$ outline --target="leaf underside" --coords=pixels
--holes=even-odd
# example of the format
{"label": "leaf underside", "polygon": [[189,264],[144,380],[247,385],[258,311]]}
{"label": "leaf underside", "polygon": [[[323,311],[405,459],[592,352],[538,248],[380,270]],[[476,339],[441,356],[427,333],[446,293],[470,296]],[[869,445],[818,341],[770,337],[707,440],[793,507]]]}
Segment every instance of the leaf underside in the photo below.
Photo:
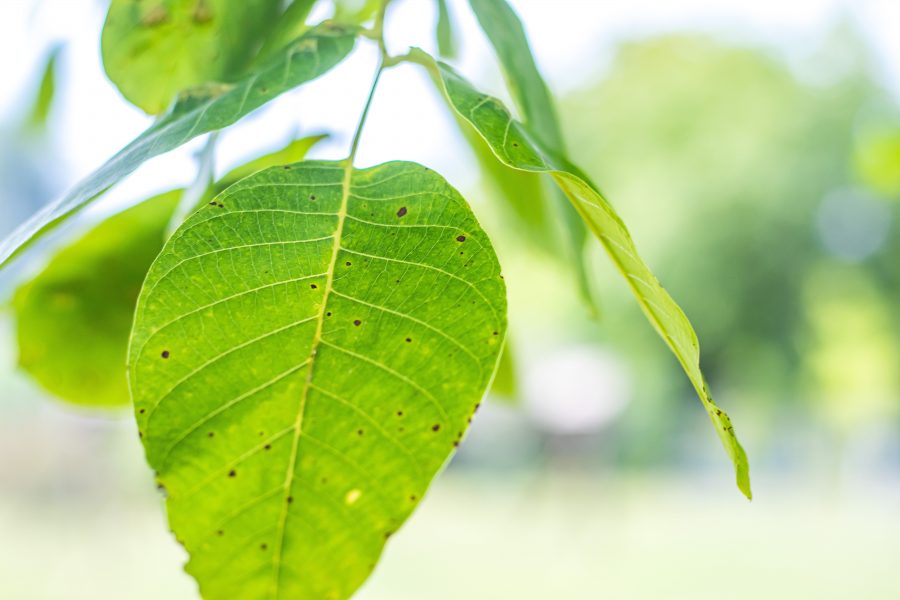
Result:
{"label": "leaf underside", "polygon": [[112,0],[102,32],[101,41],[104,70],[126,99],[151,114],[162,113],[180,90],[212,81],[233,81],[245,66],[278,15],[279,0],[167,0]]}
{"label": "leaf underside", "polygon": [[509,112],[498,99],[480,92],[445,63],[436,63],[426,55],[421,61],[437,71],[449,100],[457,112],[476,129],[490,146],[500,161],[513,168],[549,174],[569,198],[576,209],[605,249],[632,290],[645,315],[676,356],[699,396],[735,468],[737,485],[747,497],[751,497],[748,460],[745,453],[737,439],[729,416],[713,402],[700,367],[700,352],[696,333],[685,315],[640,257],[627,229],[614,209],[579,170],[563,158],[544,148],[522,124],[512,118]]}
{"label": "leaf underside", "polygon": [[52,202],[20,226],[0,244],[0,268],[41,235],[72,215],[149,159],[169,151],[202,134],[228,126],[282,93],[324,73],[341,61],[353,49],[355,33],[342,28],[321,26],[306,33],[249,76],[233,84],[212,84],[182,94],[172,108],[148,129],[59,200]]}
{"label": "leaf underside", "polygon": [[363,170],[345,168],[345,163],[312,161],[262,171],[237,183],[192,216],[175,233],[151,269],[139,300],[129,357],[130,385],[147,458],[165,489],[171,528],[192,556],[186,568],[198,580],[204,598],[348,598],[373,570],[387,538],[405,521],[463,435],[493,373],[506,331],[505,288],[492,247],[462,197],[433,171],[414,163],[394,162]]}

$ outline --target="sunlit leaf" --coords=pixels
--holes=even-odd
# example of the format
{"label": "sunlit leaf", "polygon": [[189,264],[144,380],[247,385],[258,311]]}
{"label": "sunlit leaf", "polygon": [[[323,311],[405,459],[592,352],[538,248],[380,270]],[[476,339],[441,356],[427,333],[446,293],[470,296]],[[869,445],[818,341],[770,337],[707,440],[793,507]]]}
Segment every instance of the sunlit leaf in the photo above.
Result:
{"label": "sunlit leaf", "polygon": [[162,113],[180,90],[209,82],[232,81],[239,75],[278,16],[279,0],[112,0],[102,32],[102,55],[106,73],[126,99],[151,114]]}
{"label": "sunlit leaf", "polygon": [[140,297],[129,354],[131,391],[147,458],[167,492],[170,525],[191,556],[187,567],[207,599],[259,598],[342,599],[349,597],[371,572],[388,537],[399,528],[424,495],[429,484],[459,442],[491,378],[506,331],[505,289],[491,245],[463,198],[435,172],[414,163],[394,162],[363,170],[349,169],[342,162],[308,162],[262,171],[234,185],[188,219],[171,238],[150,271]]}
{"label": "sunlit leaf", "polygon": [[[470,5],[484,31],[495,50],[513,101],[521,113],[526,128],[547,148],[556,153],[564,153],[565,146],[556,111],[550,92],[537,67],[521,21],[505,0],[470,0]],[[545,221],[548,236],[561,236],[568,241],[568,257],[575,269],[575,276],[583,298],[593,313],[597,311],[589,285],[584,256],[584,249],[587,233],[585,224],[571,204],[558,192],[549,194],[550,205],[561,218],[564,227],[553,229],[554,220]],[[521,204],[526,202],[541,203],[542,198],[506,196],[509,202]]]}
{"label": "sunlit leaf", "polygon": [[181,195],[181,190],[175,190],[152,198],[106,220],[84,236],[58,253],[38,276],[17,291],[13,303],[16,319],[19,365],[50,393],[75,404],[102,407],[123,406],[129,402],[125,368],[128,340],[138,294],[147,271],[163,245],[166,226]]}
{"label": "sunlit leaf", "polygon": [[323,26],[310,31],[244,80],[236,83],[206,86],[181,95],[178,101],[167,114],[62,198],[49,204],[23,224],[0,244],[0,268],[7,263],[11,257],[48,230],[76,212],[102,192],[132,172],[148,159],[173,149],[201,134],[228,126],[282,93],[329,70],[349,53],[354,43],[354,34],[342,28]]}
{"label": "sunlit leaf", "polygon": [[460,115],[472,124],[482,135],[502,162],[510,167],[527,171],[549,173],[566,194],[622,274],[648,319],[675,354],[696,390],[721,440],[735,467],[738,486],[747,497],[751,496],[747,458],[735,435],[730,419],[713,401],[700,368],[699,342],[693,328],[685,315],[639,256],[627,228],[609,203],[580,171],[566,160],[543,148],[524,126],[514,119],[499,100],[474,89],[471,84],[443,63],[436,63],[422,51],[415,51],[416,60],[437,71],[444,85],[448,98]]}

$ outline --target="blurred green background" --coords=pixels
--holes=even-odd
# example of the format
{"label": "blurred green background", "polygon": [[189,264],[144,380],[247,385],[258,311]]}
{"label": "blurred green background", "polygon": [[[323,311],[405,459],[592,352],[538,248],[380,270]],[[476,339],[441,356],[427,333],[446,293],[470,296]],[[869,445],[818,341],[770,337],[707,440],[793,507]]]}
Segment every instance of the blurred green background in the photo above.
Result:
{"label": "blurred green background", "polygon": [[[803,43],[762,41],[698,19],[648,34],[622,26],[608,52],[582,55],[586,75],[557,97],[571,155],[620,210],[645,258],[694,323],[701,341],[703,364],[714,394],[731,415],[751,460],[755,499],[748,504],[734,487],[729,465],[688,382],[596,244],[588,247],[588,264],[600,317],[591,319],[553,240],[535,240],[533,227],[506,208],[495,181],[472,175],[475,164],[460,135],[443,151],[445,164],[462,159],[467,173],[459,184],[495,242],[509,285],[514,387],[490,398],[460,452],[406,527],[391,540],[382,563],[359,599],[728,598],[900,598],[900,166],[899,74],[883,68],[884,57],[851,4],[839,4]],[[180,569],[184,553],[170,535],[129,414],[74,409],[51,398],[16,367],[15,321],[7,310],[0,320],[0,598],[31,600],[107,598],[195,598],[194,584]],[[15,95],[22,100],[0,116],[0,230],[5,232],[71,180],[49,166],[61,152],[54,116],[44,127],[28,123],[38,72]],[[539,59],[543,48],[566,43],[567,31],[544,26],[531,38]],[[1,279],[7,300],[13,283],[41,265],[40,257]],[[560,2],[575,20],[588,3]],[[528,26],[534,3],[515,3]],[[58,95],[83,93],[73,80]],[[96,39],[96,30],[71,35]]]}

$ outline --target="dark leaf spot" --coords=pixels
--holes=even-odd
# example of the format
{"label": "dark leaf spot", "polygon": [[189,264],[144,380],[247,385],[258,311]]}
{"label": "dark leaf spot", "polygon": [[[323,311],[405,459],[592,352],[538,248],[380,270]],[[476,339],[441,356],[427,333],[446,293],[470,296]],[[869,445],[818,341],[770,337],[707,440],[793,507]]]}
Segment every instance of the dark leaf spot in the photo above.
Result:
{"label": "dark leaf spot", "polygon": [[236,471],[233,469],[229,471],[228,476],[232,478],[236,477]]}
{"label": "dark leaf spot", "polygon": [[354,326],[360,326],[361,324],[361,320],[357,319],[353,321]]}
{"label": "dark leaf spot", "polygon": [[404,413],[402,412],[404,411],[400,410],[396,413],[398,417],[402,417]]}
{"label": "dark leaf spot", "polygon": [[316,284],[312,284],[310,285],[311,289],[317,289],[317,285]]}
{"label": "dark leaf spot", "polygon": [[441,424],[434,424],[431,429],[435,432],[439,431],[441,426],[439,425]]}
{"label": "dark leaf spot", "polygon": [[260,545],[260,549],[264,551],[267,550],[267,546],[268,547],[266,543],[264,543]]}
{"label": "dark leaf spot", "polygon": [[167,350],[163,350],[161,354],[161,356],[164,360],[165,359],[169,358],[170,354],[171,353]]}
{"label": "dark leaf spot", "polygon": [[345,265],[349,267],[352,263],[350,261],[346,261],[348,262],[345,262]]}
{"label": "dark leaf spot", "polygon": [[312,194],[309,196],[309,200],[311,201],[315,201],[316,200],[316,196]]}
{"label": "dark leaf spot", "polygon": [[364,435],[364,431],[363,429],[359,429],[357,432],[358,436],[362,436]]}
{"label": "dark leaf spot", "polygon": [[213,431],[209,431],[211,432],[208,432],[208,437],[210,438],[214,437],[215,433]]}
{"label": "dark leaf spot", "polygon": [[271,445],[270,444],[266,444],[264,447],[264,450],[267,451],[271,449]]}
{"label": "dark leaf spot", "polygon": [[217,530],[216,535],[221,536],[225,535],[224,534],[223,530]]}
{"label": "dark leaf spot", "polygon": [[293,498],[292,496],[288,496],[286,499],[286,502],[289,504],[293,502]]}
{"label": "dark leaf spot", "polygon": [[455,239],[459,242],[463,242],[467,239],[466,238],[464,235],[460,235]]}
{"label": "dark leaf spot", "polygon": [[405,337],[405,341],[408,343],[411,343],[412,341],[412,339],[408,337],[406,339]]}
{"label": "dark leaf spot", "polygon": [[329,317],[332,316],[332,312],[328,311],[325,315]]}
{"label": "dark leaf spot", "polygon": [[144,414],[146,411],[146,409],[143,409],[143,408],[139,410],[139,414]]}
{"label": "dark leaf spot", "polygon": [[402,217],[406,215],[407,213],[407,208],[405,207],[401,207],[397,212],[397,216],[400,217]]}

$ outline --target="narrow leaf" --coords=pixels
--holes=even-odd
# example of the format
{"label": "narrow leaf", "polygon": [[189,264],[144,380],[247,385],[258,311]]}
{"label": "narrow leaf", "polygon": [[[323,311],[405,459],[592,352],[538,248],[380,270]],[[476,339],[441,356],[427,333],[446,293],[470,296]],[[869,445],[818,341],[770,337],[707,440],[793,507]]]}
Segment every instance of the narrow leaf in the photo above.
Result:
{"label": "narrow leaf", "polygon": [[55,255],[43,271],[16,292],[13,303],[16,320],[19,365],[49,392],[74,404],[96,407],[125,406],[129,401],[125,369],[128,340],[138,294],[147,271],[163,245],[166,226],[180,198],[181,190],[174,190],[147,200],[106,220],[84,236]]}
{"label": "narrow leaf", "polygon": [[699,344],[694,330],[684,313],[662,286],[638,254],[627,228],[609,203],[578,169],[542,146],[522,124],[512,118],[509,112],[498,99],[475,90],[472,85],[443,63],[436,63],[422,51],[416,51],[417,60],[437,71],[444,85],[447,96],[457,112],[478,130],[502,162],[512,168],[550,174],[567,196],[609,255],[628,283],[646,316],[676,356],[696,390],[721,440],[735,467],[738,487],[750,499],[749,467],[746,456],[736,437],[729,416],[713,402],[700,368]]}
{"label": "narrow leaf", "polygon": [[197,579],[204,599],[254,598],[347,599],[370,574],[388,537],[407,519],[461,438],[490,381],[506,331],[505,289],[491,245],[463,198],[436,173],[415,163],[394,162],[363,170],[349,169],[345,163],[312,161],[262,171],[235,184],[187,220],[167,244],[150,271],[139,300],[130,349],[130,383],[147,458],[166,490],[170,525],[191,556],[186,570]]}
{"label": "narrow leaf", "polygon": [[167,108],[177,93],[184,89],[215,81],[233,81],[242,72],[277,18],[281,0],[168,0],[112,0],[102,32],[101,40],[103,63],[107,74],[126,99],[151,114],[159,114]]}
{"label": "narrow leaf", "polygon": [[25,123],[32,129],[40,129],[45,127],[55,95],[56,66],[63,46],[55,46],[50,52],[45,63],[37,91]]}
{"label": "narrow leaf", "polygon": [[271,31],[264,41],[257,56],[257,60],[265,60],[299,36],[307,30],[306,20],[316,0],[294,0],[275,23]]}
{"label": "narrow leaf", "polygon": [[437,0],[437,8],[438,16],[436,26],[436,36],[439,53],[442,57],[451,58],[456,55],[456,46],[451,18],[446,0]]}
{"label": "narrow leaf", "polygon": [[[505,0],[470,0],[470,5],[479,23],[495,50],[513,101],[521,113],[526,127],[545,147],[561,155],[565,150],[563,136],[551,94],[536,64],[521,21]],[[562,234],[568,241],[568,254],[574,268],[576,280],[583,299],[593,314],[598,313],[589,284],[584,255],[584,248],[587,237],[585,224],[571,204],[557,192],[551,195],[552,204],[562,218],[564,229]],[[510,197],[511,202],[517,201]]]}
{"label": "narrow leaf", "polygon": [[12,257],[44,233],[82,208],[102,192],[132,172],[147,160],[177,147],[199,135],[228,126],[289,89],[323,74],[343,59],[353,47],[354,34],[340,28],[323,26],[310,31],[249,77],[237,83],[212,85],[182,94],[170,111],[147,130],[62,198],[46,206],[18,228],[0,244],[0,268]]}

